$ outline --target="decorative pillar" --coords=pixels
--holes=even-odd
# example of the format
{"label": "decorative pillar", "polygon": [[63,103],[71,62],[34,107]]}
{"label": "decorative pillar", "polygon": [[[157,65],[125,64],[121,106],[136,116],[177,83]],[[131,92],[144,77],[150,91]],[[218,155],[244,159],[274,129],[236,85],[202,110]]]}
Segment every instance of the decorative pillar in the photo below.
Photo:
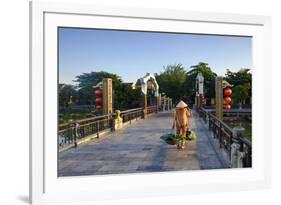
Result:
{"label": "decorative pillar", "polygon": [[195,101],[196,107],[197,109],[202,107],[203,106],[204,96],[204,78],[202,74],[203,73],[198,73],[196,77],[196,94]]}
{"label": "decorative pillar", "polygon": [[[150,88],[154,87],[155,89],[155,97],[158,97],[159,85],[157,83],[155,76],[152,74],[148,73],[143,77],[138,80],[141,84],[141,90],[143,94],[144,106],[143,114],[145,119],[147,112],[147,89]],[[152,85],[153,83],[153,87]],[[148,86],[149,84],[149,88]]]}
{"label": "decorative pillar", "polygon": [[103,81],[103,113],[104,115],[111,114],[113,113],[113,109],[112,94],[112,79],[110,78],[104,78]]}
{"label": "decorative pillar", "polygon": [[121,111],[120,113],[120,110],[116,110],[116,112],[114,113],[116,113],[114,121],[114,130],[117,130],[122,129],[123,125],[123,119],[120,115]]}
{"label": "decorative pillar", "polygon": [[245,157],[245,153],[240,151],[241,148],[239,142],[240,141],[239,137],[243,137],[245,129],[242,127],[234,127],[233,130],[233,143],[231,145],[231,167],[234,168],[243,168],[243,158]]}

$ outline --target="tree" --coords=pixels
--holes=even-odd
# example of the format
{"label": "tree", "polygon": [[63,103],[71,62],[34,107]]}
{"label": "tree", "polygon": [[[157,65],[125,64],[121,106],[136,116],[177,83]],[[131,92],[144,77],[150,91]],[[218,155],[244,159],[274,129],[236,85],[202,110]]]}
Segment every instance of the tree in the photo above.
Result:
{"label": "tree", "polygon": [[60,84],[59,87],[59,106],[68,106],[70,101],[73,100],[71,101],[76,101],[78,96],[77,89],[76,91],[75,86],[66,84]]}
{"label": "tree", "polygon": [[122,81],[120,77],[118,75],[106,72],[100,71],[102,72],[98,72],[84,73],[82,75],[76,76],[76,80],[73,81],[78,82],[79,94],[79,103],[82,104],[93,104],[94,102],[94,91],[93,86],[97,85],[100,82],[102,82],[103,78],[111,78],[112,80],[113,91],[115,92],[113,101],[118,102],[120,97],[120,93],[119,92],[122,85]]}
{"label": "tree", "polygon": [[169,65],[165,67],[163,72],[156,76],[156,79],[159,86],[159,89],[160,93],[165,93],[166,96],[170,97],[175,101],[182,99],[184,95],[184,84],[186,77],[186,72],[184,68],[181,64],[175,64],[173,65]]}
{"label": "tree", "polygon": [[251,87],[249,83],[245,83],[247,84],[238,85],[233,88],[233,93],[232,98],[239,103],[244,104],[245,104],[246,99],[248,99],[250,95],[249,90],[251,90]]}
{"label": "tree", "polygon": [[78,82],[78,86],[79,90],[78,92],[79,96],[79,100],[80,104],[93,104],[95,99],[93,86],[97,85],[100,81],[101,83],[104,78],[110,78],[112,79],[113,101],[113,105],[115,109],[119,109],[121,110],[127,108],[138,107],[138,105],[139,99],[141,94],[140,89],[137,89],[133,90],[130,85],[131,84],[127,84],[123,83],[121,77],[115,74],[101,71],[102,72],[98,72],[84,73],[81,75],[77,76],[75,82]]}
{"label": "tree", "polygon": [[225,79],[231,84],[235,85],[239,85],[243,84],[250,83],[251,86],[252,80],[252,74],[250,73],[250,69],[242,68],[244,69],[241,69],[237,72],[231,72],[228,68],[227,71]]}
{"label": "tree", "polygon": [[118,102],[114,103],[114,107],[117,109],[122,110],[126,109],[137,108],[140,106],[141,96],[141,90],[140,88],[132,89],[130,85],[124,84],[122,84],[117,92],[119,96],[118,97]]}
{"label": "tree", "polygon": [[207,99],[207,103],[210,103],[211,98],[215,98],[215,81],[217,74],[211,70],[211,69],[208,64],[203,62],[200,62],[196,65],[194,65],[190,67],[191,71],[190,69],[186,74],[186,80],[184,84],[184,88],[186,97],[190,99],[192,101],[194,101],[196,92],[195,87],[197,74],[201,72],[204,78],[204,95]]}
{"label": "tree", "polygon": [[228,69],[227,70],[226,76],[225,79],[227,81],[234,86],[233,89],[233,94],[232,94],[234,101],[244,104],[246,104],[247,100],[249,102],[252,95],[252,75],[250,71],[250,69],[244,69],[246,68],[242,69],[241,69],[237,72],[233,72]]}

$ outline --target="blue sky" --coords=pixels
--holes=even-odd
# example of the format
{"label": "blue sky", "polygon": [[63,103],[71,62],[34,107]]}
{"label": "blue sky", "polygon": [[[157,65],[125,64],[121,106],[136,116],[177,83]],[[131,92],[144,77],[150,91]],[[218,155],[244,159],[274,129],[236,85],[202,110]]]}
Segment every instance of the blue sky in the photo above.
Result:
{"label": "blue sky", "polygon": [[61,28],[59,28],[59,79],[60,83],[76,84],[73,81],[77,75],[84,73],[95,71],[104,71],[116,74],[120,76],[124,82],[133,82],[142,77],[148,72],[153,73],[159,73],[163,70],[163,66],[180,63],[188,70],[190,66],[198,64],[198,62],[205,62],[209,64],[213,71],[220,75],[224,75],[227,69],[234,71],[244,68],[252,68],[252,43],[250,37],[223,36],[207,35],[181,34],[169,33],[147,32],[118,31],[108,30]]}

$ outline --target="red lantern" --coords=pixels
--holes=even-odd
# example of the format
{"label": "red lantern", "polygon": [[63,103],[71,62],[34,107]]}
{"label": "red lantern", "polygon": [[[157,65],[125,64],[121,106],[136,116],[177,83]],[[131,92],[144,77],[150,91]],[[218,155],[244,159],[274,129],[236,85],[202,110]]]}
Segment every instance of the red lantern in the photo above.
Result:
{"label": "red lantern", "polygon": [[102,96],[102,91],[98,89],[99,90],[95,90],[95,96]]}
{"label": "red lantern", "polygon": [[229,97],[225,97],[224,99],[226,104],[230,103],[231,102],[231,98]]}
{"label": "red lantern", "polygon": [[226,105],[225,108],[226,110],[230,110],[231,108],[231,106],[230,105]]}
{"label": "red lantern", "polygon": [[226,88],[224,91],[224,95],[226,96],[230,96],[232,94],[232,90],[230,88]]}
{"label": "red lantern", "polygon": [[96,108],[98,110],[102,109],[102,106],[101,105],[97,105]]}
{"label": "red lantern", "polygon": [[101,103],[102,102],[102,98],[96,98],[95,101],[97,103]]}

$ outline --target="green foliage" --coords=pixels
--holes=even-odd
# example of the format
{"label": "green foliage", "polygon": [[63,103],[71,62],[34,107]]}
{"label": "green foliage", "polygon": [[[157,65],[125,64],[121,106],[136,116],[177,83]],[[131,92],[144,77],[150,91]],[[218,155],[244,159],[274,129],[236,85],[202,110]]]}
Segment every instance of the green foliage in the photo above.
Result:
{"label": "green foliage", "polygon": [[[141,92],[140,88],[132,89],[131,84],[123,83],[121,78],[118,75],[101,71],[103,72],[96,72],[84,73],[76,77],[75,81],[79,85],[76,87],[72,85],[59,85],[59,106],[68,106],[71,101],[76,104],[84,104],[89,105],[94,104],[95,99],[93,86],[95,86],[105,78],[111,78],[113,85],[113,100],[114,108],[121,110],[140,107],[141,97]],[[196,75],[201,72],[204,77],[204,95],[209,100],[215,97],[215,79],[217,74],[213,72],[209,65],[203,62],[199,62],[197,65],[191,66],[187,73],[185,68],[180,64],[167,65],[159,75],[156,75],[156,79],[159,85],[159,92],[163,93],[167,96],[172,98],[174,102],[184,99],[188,99],[194,102],[195,94]],[[225,80],[234,85],[232,98],[234,102],[239,102],[246,103],[251,97],[252,74],[250,73],[250,69],[241,69],[240,71],[236,72],[227,71]],[[148,99],[153,99],[154,93],[148,91]],[[80,116],[72,116],[74,117],[80,118]]]}
{"label": "green foliage", "polygon": [[115,98],[114,105],[115,109],[117,109],[121,110],[139,107],[140,100],[141,96],[141,92],[140,88],[134,89],[132,89],[130,85],[125,84],[121,84],[119,88],[117,88],[119,89],[114,91],[114,100]]}
{"label": "green foliage", "polygon": [[168,141],[178,141],[182,140],[182,136],[180,135],[176,135],[169,133],[171,134],[167,134],[160,137],[161,140],[162,138],[162,140],[167,142]]}
{"label": "green foliage", "polygon": [[197,63],[199,64],[190,67],[191,69],[186,74],[186,80],[184,84],[184,88],[186,96],[191,100],[193,101],[195,99],[196,89],[195,90],[196,78],[198,73],[202,73],[202,74],[204,78],[204,94],[206,98],[210,100],[210,99],[215,97],[215,79],[217,75],[218,74],[214,73],[207,63],[201,62]]}
{"label": "green foliage", "polygon": [[231,84],[235,85],[233,86],[249,83],[251,84],[252,82],[252,74],[250,73],[250,69],[242,69],[237,72],[231,72],[228,68],[227,71],[225,79],[227,81]]}
{"label": "green foliage", "polygon": [[67,122],[71,120],[79,120],[87,117],[91,112],[90,110],[86,109],[69,109],[71,110],[66,110],[63,112],[61,112],[61,123],[63,123]]}
{"label": "green foliage", "polygon": [[120,77],[118,75],[102,71],[100,72],[83,73],[82,75],[76,76],[76,78],[75,82],[78,82],[78,86],[80,89],[83,88],[88,87],[92,87],[96,85],[100,82],[102,82],[103,78],[111,78],[114,86],[120,85],[120,84],[122,81]]}
{"label": "green foliage", "polygon": [[195,132],[194,131],[190,131],[192,132],[188,135],[186,139],[189,140],[196,140],[197,136]]}
{"label": "green foliage", "polygon": [[122,80],[118,75],[102,71],[100,72],[83,73],[82,75],[77,76],[75,82],[78,82],[78,86],[79,90],[78,92],[79,104],[94,104],[95,97],[94,94],[94,90],[93,86],[95,86],[99,83],[105,78],[111,78],[112,80],[113,100],[113,104],[115,109],[119,109],[121,110],[127,108],[132,108],[139,107],[139,103],[141,95],[141,92],[139,88],[138,88],[134,90],[131,88],[131,84],[127,84],[122,82]]}
{"label": "green foliage", "polygon": [[82,104],[93,104],[94,102],[94,91],[93,86],[95,86],[100,82],[102,82],[103,78],[110,78],[112,79],[112,83],[113,89],[118,93],[115,93],[114,98],[113,100],[117,102],[120,100],[118,99],[119,95],[118,90],[119,92],[121,85],[122,87],[122,81],[120,77],[118,75],[101,71],[103,72],[99,72],[83,73],[82,75],[76,76],[76,78],[75,82],[78,82],[79,94],[79,103]]}
{"label": "green foliage", "polygon": [[161,140],[162,138],[162,140],[167,142],[168,141],[178,141],[178,142],[184,139],[192,141],[192,140],[196,140],[197,137],[195,132],[193,131],[191,131],[191,134],[185,137],[184,137],[181,135],[176,135],[169,133],[171,134],[167,134],[160,137]]}
{"label": "green foliage", "polygon": [[245,101],[250,97],[250,93],[251,87],[249,83],[245,83],[245,84],[235,86],[234,88],[233,86],[233,94],[232,96],[235,101],[240,102],[243,104],[245,104]]}
{"label": "green foliage", "polygon": [[73,85],[68,85],[62,84],[64,85],[59,85],[59,106],[68,106],[70,102],[71,98],[74,102],[76,101],[78,96],[78,92],[77,91]]}
{"label": "green foliage", "polygon": [[249,100],[252,95],[252,74],[250,73],[250,69],[242,69],[237,72],[232,72],[229,70],[228,69],[226,75],[225,80],[227,81],[235,87],[232,88],[233,92],[232,97],[234,101],[234,102],[239,103],[245,104]]}
{"label": "green foliage", "polygon": [[159,89],[160,93],[161,93],[165,92],[166,96],[170,97],[174,100],[181,100],[184,95],[184,83],[186,79],[186,72],[184,68],[181,64],[176,64],[172,65],[169,65],[165,67],[163,72],[156,76],[157,83],[159,84]]}

